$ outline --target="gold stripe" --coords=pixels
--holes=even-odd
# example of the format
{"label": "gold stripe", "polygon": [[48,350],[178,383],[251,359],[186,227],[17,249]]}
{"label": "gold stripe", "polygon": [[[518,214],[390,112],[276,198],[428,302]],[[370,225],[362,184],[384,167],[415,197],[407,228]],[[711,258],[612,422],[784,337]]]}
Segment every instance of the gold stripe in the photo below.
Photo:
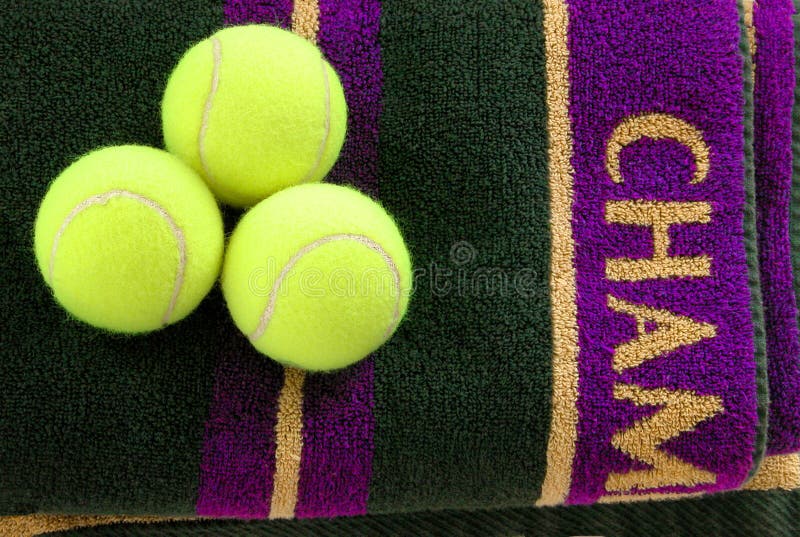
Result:
{"label": "gold stripe", "polygon": [[300,466],[302,451],[302,432],[303,418],[302,409],[305,372],[298,369],[287,367],[285,371],[285,378],[283,387],[279,397],[276,430],[276,464],[272,497],[269,518],[273,519],[284,518],[293,518],[297,501]]}
{"label": "gold stripe", "polygon": [[754,23],[754,8],[755,0],[743,0],[744,15],[744,22],[748,40],[751,58],[755,55],[757,46],[756,41],[756,33]]}
{"label": "gold stripe", "polygon": [[151,523],[192,520],[195,518],[185,517],[171,517],[167,518],[157,517],[100,516],[34,514],[32,515],[0,517],[0,537],[33,537],[50,533],[65,531],[73,529],[116,524]]}
{"label": "gold stripe", "polygon": [[625,503],[648,501],[679,500],[699,497],[705,495],[705,492],[680,493],[669,493],[671,492],[660,493],[633,494],[622,494],[602,496],[596,501],[602,504]]}
{"label": "gold stripe", "polygon": [[547,91],[547,127],[550,135],[548,151],[549,171],[551,250],[550,280],[553,334],[553,379],[552,412],[547,454],[547,468],[538,505],[554,505],[564,503],[569,491],[577,432],[578,362],[578,340],[574,258],[574,240],[572,235],[573,171],[571,163],[572,151],[572,134],[569,114],[568,31],[568,9],[564,0],[545,0],[543,4]]}
{"label": "gold stripe", "polygon": [[292,31],[296,34],[316,44],[316,38],[319,31],[319,5],[317,0],[295,0],[292,15]]}
{"label": "gold stripe", "polygon": [[784,455],[776,455],[765,457],[757,473],[747,484],[742,487],[745,490],[761,490],[780,489],[789,490],[800,489],[800,454],[796,453]]}
{"label": "gold stripe", "polygon": [[[279,395],[277,421],[275,432],[276,446],[276,461],[269,518],[273,519],[284,518],[294,518],[298,495],[300,465],[302,457],[303,391],[306,373],[296,368],[285,367],[284,372],[284,384]],[[317,0],[294,0],[292,16],[292,31],[316,45],[316,37],[319,30],[319,6]]]}

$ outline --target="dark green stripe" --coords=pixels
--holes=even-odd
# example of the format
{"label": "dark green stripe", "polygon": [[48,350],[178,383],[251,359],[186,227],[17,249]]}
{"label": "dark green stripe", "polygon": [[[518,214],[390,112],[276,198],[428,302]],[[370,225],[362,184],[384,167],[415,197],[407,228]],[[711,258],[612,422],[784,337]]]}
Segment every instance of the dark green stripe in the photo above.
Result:
{"label": "dark green stripe", "polygon": [[98,528],[51,534],[60,537],[96,537],[112,535],[122,537],[246,537],[260,535],[274,537],[338,537],[347,536],[370,537],[404,536],[425,537],[565,537],[577,535],[598,535],[620,537],[674,537],[678,536],[737,537],[767,536],[772,537],[797,537],[797,521],[800,516],[800,492],[743,492],[699,499],[632,504],[585,506],[562,508],[526,508],[470,512],[450,511],[344,518],[327,520],[275,521],[250,523],[226,521],[124,526]]}
{"label": "dark green stripe", "polygon": [[159,105],[166,78],[184,49],[222,24],[222,4],[218,1],[109,2],[105,0],[51,0],[8,4],[0,18],[2,76],[0,80],[0,123],[4,140],[0,169],[0,191],[3,238],[0,296],[4,319],[0,361],[0,514],[37,510],[63,512],[193,514],[197,486],[198,462],[215,356],[208,350],[222,344],[221,332],[231,329],[221,300],[206,301],[197,313],[177,325],[148,337],[112,337],[73,321],[55,304],[37,271],[32,248],[33,223],[38,205],[51,179],[73,159],[96,146],[127,142],[161,146]]}
{"label": "dark green stripe", "polygon": [[[436,508],[530,505],[538,496],[543,477],[550,416],[552,346],[548,278],[549,256],[547,146],[544,59],[541,4],[527,0],[471,3],[449,0],[424,0],[413,4],[391,0],[384,2],[381,35],[384,76],[384,106],[380,136],[379,198],[399,221],[420,275],[407,317],[396,335],[375,358],[375,449],[369,506],[371,512]],[[487,274],[499,279],[492,286],[480,282]]]}
{"label": "dark green stripe", "polygon": [[769,403],[769,388],[767,374],[766,339],[761,288],[760,270],[756,229],[756,208],[753,142],[753,78],[752,59],[744,16],[743,0],[738,0],[740,32],[740,50],[743,58],[744,78],[743,96],[744,102],[744,158],[746,203],[744,214],[744,240],[748,269],[748,282],[751,294],[750,305],[753,327],[754,355],[756,367],[756,385],[758,406],[757,410],[759,420],[753,452],[753,462],[747,479],[752,478],[759,469],[766,450]]}

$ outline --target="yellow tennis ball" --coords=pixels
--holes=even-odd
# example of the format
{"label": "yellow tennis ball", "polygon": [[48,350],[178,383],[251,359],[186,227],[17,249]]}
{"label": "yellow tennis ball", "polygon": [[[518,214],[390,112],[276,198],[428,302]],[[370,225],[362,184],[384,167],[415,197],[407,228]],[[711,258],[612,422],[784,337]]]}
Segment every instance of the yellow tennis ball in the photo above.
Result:
{"label": "yellow tennis ball", "polygon": [[165,143],[168,150],[180,157],[200,173],[220,200],[234,206],[249,207],[281,189],[300,183],[320,181],[332,167],[342,147],[346,130],[347,110],[342,86],[337,75],[316,46],[290,32],[268,25],[246,25],[223,29],[190,49],[182,58],[170,76],[162,102],[162,119]]}
{"label": "yellow tennis ball", "polygon": [[41,203],[35,225],[35,252],[39,268],[59,303],[76,317],[92,325],[115,332],[136,333],[151,331],[182,319],[196,307],[214,284],[220,269],[224,238],[221,216],[213,196],[198,175],[177,158],[163,151],[143,146],[117,146],[96,150],[75,161],[55,179]]}
{"label": "yellow tennis ball", "polygon": [[265,200],[246,213],[231,236],[223,265],[222,289],[234,322],[259,351],[284,364],[310,370],[322,371],[342,368],[363,358],[383,344],[394,332],[406,311],[412,282],[411,261],[403,239],[393,220],[380,205],[352,188],[323,183],[289,188]]}

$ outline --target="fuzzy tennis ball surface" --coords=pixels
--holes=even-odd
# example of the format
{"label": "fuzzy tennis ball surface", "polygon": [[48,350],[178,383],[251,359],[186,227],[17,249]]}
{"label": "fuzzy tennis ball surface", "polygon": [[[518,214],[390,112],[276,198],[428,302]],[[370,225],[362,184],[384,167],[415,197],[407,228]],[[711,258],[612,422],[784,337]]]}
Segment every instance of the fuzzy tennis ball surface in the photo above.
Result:
{"label": "fuzzy tennis ball surface", "polygon": [[100,149],[83,156],[63,171],[51,185],[41,204],[35,225],[35,253],[39,268],[59,303],[76,317],[94,326],[115,332],[132,333],[148,332],[182,319],[197,306],[213,285],[220,269],[224,239],[221,215],[214,198],[200,177],[180,160],[164,151],[142,146],[118,146]]}
{"label": "fuzzy tennis ball surface", "polygon": [[359,361],[384,343],[394,332],[406,311],[412,281],[410,257],[402,237],[393,220],[380,205],[352,188],[323,183],[286,189],[263,201],[245,214],[231,236],[223,265],[222,288],[231,314],[237,326],[260,352],[283,364],[315,371],[338,369]]}
{"label": "fuzzy tennis ball surface", "polygon": [[268,25],[246,25],[223,29],[190,49],[180,61],[169,79],[162,103],[162,120],[166,147],[200,173],[220,200],[233,206],[250,207],[279,190],[295,184],[320,181],[333,166],[344,141],[347,118],[347,110],[342,86],[336,73],[315,45],[288,31]]}

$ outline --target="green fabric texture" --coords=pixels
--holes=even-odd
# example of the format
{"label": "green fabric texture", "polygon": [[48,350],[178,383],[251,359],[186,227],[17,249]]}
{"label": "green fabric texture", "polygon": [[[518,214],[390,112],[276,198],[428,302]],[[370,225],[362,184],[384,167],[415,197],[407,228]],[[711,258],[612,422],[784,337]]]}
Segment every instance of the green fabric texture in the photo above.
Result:
{"label": "green fabric texture", "polygon": [[376,354],[375,367],[376,432],[369,511],[383,512],[401,505],[406,509],[510,506],[513,498],[536,500],[543,477],[550,416],[551,380],[550,376],[551,332],[548,280],[550,243],[548,225],[546,105],[541,3],[522,0],[487,5],[423,0],[412,10],[407,2],[392,0],[382,3],[381,33],[384,92],[380,145],[379,198],[402,228],[417,272],[416,291],[398,335]]}
{"label": "green fabric texture", "polygon": [[744,211],[745,246],[748,268],[748,281],[751,294],[750,307],[753,323],[753,336],[755,356],[757,370],[756,374],[759,424],[753,455],[753,464],[748,477],[753,478],[760,467],[766,452],[769,404],[769,389],[767,371],[766,337],[762,299],[758,247],[756,232],[756,207],[753,133],[754,135],[753,110],[754,103],[753,90],[753,71],[752,58],[744,16],[744,8],[742,0],[737,0],[741,30],[740,43],[744,67],[744,150],[746,203]]}
{"label": "green fabric texture", "polygon": [[100,0],[51,0],[6,7],[0,20],[2,63],[0,118],[3,134],[0,182],[2,241],[0,303],[4,312],[0,364],[3,392],[0,403],[0,515],[37,511],[86,512],[194,513],[198,461],[215,360],[210,343],[232,328],[218,292],[187,319],[168,330],[144,337],[107,336],[68,317],[52,298],[37,269],[33,254],[33,221],[49,182],[73,159],[98,146],[129,142],[161,146],[159,102],[166,78],[183,50],[221,25],[222,5],[215,1],[108,2]]}
{"label": "green fabric texture", "polygon": [[[419,9],[399,0],[383,2],[382,46],[385,92],[381,126],[380,199],[405,232],[423,291],[416,294],[397,338],[379,352],[375,362],[376,438],[369,509],[377,513],[397,509],[505,507],[525,496],[535,501],[544,473],[551,390],[550,342],[549,252],[544,69],[540,3],[525,0],[483,5],[422,0]],[[0,213],[3,225],[0,300],[5,316],[0,338],[0,515],[40,512],[183,516],[194,515],[202,437],[219,350],[253,352],[231,322],[218,289],[190,317],[166,331],[135,338],[104,335],[68,317],[53,300],[35,266],[31,235],[36,211],[51,179],[75,158],[102,144],[135,143],[162,146],[158,102],[168,74],[186,48],[218,29],[223,19],[221,0],[158,0],[146,4],[97,0],[46,0],[6,9],[0,20],[2,151],[0,155]],[[649,535],[794,535],[800,504],[800,493],[743,493],[676,502],[549,509],[521,508],[492,511],[440,511],[328,520],[252,522],[217,521],[100,527],[59,533],[63,536],[135,535],[287,535]],[[230,230],[239,212],[225,215]],[[466,296],[474,307],[461,311]]]}
{"label": "green fabric texture", "polygon": [[252,522],[194,522],[102,527],[49,534],[60,537],[97,537],[111,535],[123,537],[182,537],[186,536],[243,537],[338,537],[347,536],[370,537],[404,536],[425,537],[562,537],[581,535],[601,535],[611,537],[671,537],[678,536],[731,537],[742,536],[795,537],[798,530],[797,514],[800,509],[800,492],[744,492],[699,499],[647,503],[547,508],[522,508],[491,511],[450,511],[384,515],[326,520]]}

